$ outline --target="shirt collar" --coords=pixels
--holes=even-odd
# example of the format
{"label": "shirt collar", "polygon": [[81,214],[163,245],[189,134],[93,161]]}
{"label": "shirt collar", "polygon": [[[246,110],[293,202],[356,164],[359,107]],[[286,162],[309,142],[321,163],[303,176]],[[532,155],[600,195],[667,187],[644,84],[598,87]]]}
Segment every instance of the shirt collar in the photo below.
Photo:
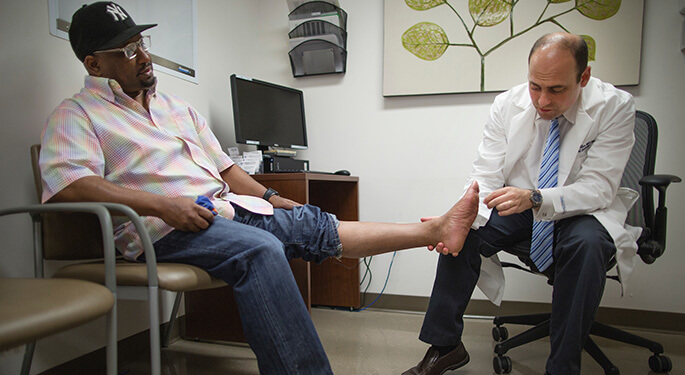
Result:
{"label": "shirt collar", "polygon": [[578,97],[574,103],[563,115],[563,116],[571,125],[575,124],[578,112],[579,107],[582,100],[583,90],[581,89]]}
{"label": "shirt collar", "polygon": [[[111,102],[124,99],[125,100],[132,100],[123,90],[117,81],[113,79],[102,77],[97,77],[89,75],[85,77],[85,87],[105,99]],[[156,83],[150,88],[146,90],[146,99],[149,100],[156,96]]]}

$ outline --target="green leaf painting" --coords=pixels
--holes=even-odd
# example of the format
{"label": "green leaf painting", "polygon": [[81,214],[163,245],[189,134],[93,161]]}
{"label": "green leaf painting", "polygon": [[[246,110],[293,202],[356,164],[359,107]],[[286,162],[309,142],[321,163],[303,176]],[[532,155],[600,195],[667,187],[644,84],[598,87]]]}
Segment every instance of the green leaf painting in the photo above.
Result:
{"label": "green leaf painting", "polygon": [[621,0],[576,0],[577,8],[580,13],[589,18],[597,20],[604,20],[611,17],[617,13],[621,5]]}
{"label": "green leaf painting", "polygon": [[502,22],[508,17],[512,8],[512,4],[510,1],[500,0],[469,0],[469,11],[472,18],[477,25],[484,27],[493,26]]}
{"label": "green leaf painting", "polygon": [[418,11],[427,10],[446,3],[446,0],[406,0],[406,4],[411,8]]}
{"label": "green leaf painting", "polygon": [[581,36],[585,41],[588,47],[588,61],[595,61],[596,44],[595,39],[587,35],[581,35]]}
{"label": "green leaf painting", "polygon": [[423,22],[413,26],[403,34],[402,41],[403,47],[418,57],[425,60],[430,61],[437,59],[444,53],[449,45],[449,40],[444,30],[439,26],[433,23],[427,22]]}
{"label": "green leaf painting", "polygon": [[[402,47],[417,58],[429,63],[441,58],[449,48],[466,48],[473,53],[477,54],[480,61],[480,84],[479,91],[485,91],[486,64],[488,56],[508,43],[544,25],[563,31],[580,34],[589,46],[589,61],[595,61],[598,48],[611,48],[611,46],[598,46],[593,36],[588,32],[565,25],[562,16],[575,12],[594,22],[600,22],[616,15],[621,7],[621,0],[545,0],[538,13],[532,14],[528,12],[519,17],[515,14],[516,6],[530,5],[531,0],[468,0],[468,16],[464,10],[464,6],[457,0],[403,0],[411,10],[425,12],[421,14],[441,12],[441,20],[446,19],[444,12],[454,15],[454,24],[447,24],[421,21],[406,29],[401,37]],[[479,36],[485,28],[492,28],[497,25],[506,28],[506,33],[502,33],[496,43],[485,44],[479,41]],[[456,34],[453,38],[466,41],[451,44],[449,32]]]}

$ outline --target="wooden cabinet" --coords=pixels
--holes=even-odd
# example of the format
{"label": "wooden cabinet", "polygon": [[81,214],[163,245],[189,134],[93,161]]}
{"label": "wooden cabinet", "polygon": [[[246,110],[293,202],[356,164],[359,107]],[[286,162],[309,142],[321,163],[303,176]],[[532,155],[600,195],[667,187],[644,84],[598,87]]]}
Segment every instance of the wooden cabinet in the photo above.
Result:
{"label": "wooden cabinet", "polygon": [[[263,185],[279,191],[280,195],[302,203],[312,204],[334,214],[342,221],[355,221],[359,220],[358,207],[358,177],[311,173],[277,173],[256,175],[252,176]],[[358,259],[328,259],[320,264],[311,263],[296,259],[289,261],[307,308],[316,305],[334,306],[352,308],[360,308],[359,275]],[[220,288],[186,293],[185,299],[186,319],[185,337],[209,340],[234,341],[245,342],[231,286]]]}

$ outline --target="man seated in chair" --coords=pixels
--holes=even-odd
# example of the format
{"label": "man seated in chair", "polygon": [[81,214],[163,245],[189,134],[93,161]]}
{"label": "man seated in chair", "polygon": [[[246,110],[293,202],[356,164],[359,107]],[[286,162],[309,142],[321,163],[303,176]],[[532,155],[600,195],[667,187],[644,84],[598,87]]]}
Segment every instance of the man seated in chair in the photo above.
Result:
{"label": "man seated in chair", "polygon": [[[478,197],[477,184],[444,215],[434,221],[405,224],[345,222],[313,206],[298,204],[259,184],[232,161],[224,152],[202,116],[185,101],[157,90],[148,48],[149,42],[140,32],[157,25],[136,25],[127,12],[115,3],[101,2],[85,6],[74,13],[69,32],[71,47],[88,72],[82,91],[61,103],[48,119],[43,135],[40,163],[44,188],[43,201],[103,201],[128,205],[141,215],[153,241],[158,262],[184,263],[197,266],[232,285],[248,341],[256,355],[261,374],[331,374],[331,368],[289,267],[288,259],[296,257],[319,263],[330,256],[357,258],[390,251],[445,243],[444,253],[459,251],[477,213]],[[138,235],[131,223],[119,218],[115,224],[116,247],[130,260],[144,260]],[[208,198],[214,206],[215,212],[194,202],[199,195]]]}
{"label": "man seated in chair", "polygon": [[[502,297],[503,275],[495,254],[523,242],[530,251],[531,267],[553,279],[552,315],[550,328],[551,351],[546,366],[547,374],[580,374],[581,353],[603,293],[607,267],[613,257],[617,259],[622,282],[628,279],[637,247],[635,233],[629,233],[623,226],[627,212],[638,193],[618,187],[635,139],[633,133],[635,110],[631,95],[595,78],[591,79],[587,45],[580,36],[556,32],[540,38],[531,49],[528,62],[528,82],[499,95],[492,106],[469,181],[478,181],[483,199],[478,215],[458,257],[440,256],[430,302],[419,339],[431,345],[419,364],[403,374],[439,374],[465,365],[470,359],[462,341],[464,311],[477,283],[489,298],[499,305]],[[499,276],[499,288],[485,289],[494,279],[484,280],[488,275]],[[480,274],[481,265],[487,271]]]}

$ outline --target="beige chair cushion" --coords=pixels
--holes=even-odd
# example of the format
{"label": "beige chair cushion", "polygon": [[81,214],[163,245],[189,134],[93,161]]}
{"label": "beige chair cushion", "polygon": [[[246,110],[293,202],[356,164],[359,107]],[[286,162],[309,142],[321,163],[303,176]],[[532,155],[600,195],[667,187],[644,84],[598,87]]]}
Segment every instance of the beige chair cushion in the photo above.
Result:
{"label": "beige chair cushion", "polygon": [[[159,288],[175,292],[182,292],[219,287],[227,284],[223,281],[212,277],[203,270],[192,265],[168,263],[158,263],[157,268]],[[66,266],[57,271],[53,277],[81,279],[104,284],[104,263],[85,263]],[[146,264],[121,261],[116,264],[116,275],[117,285],[126,286],[148,286]]]}
{"label": "beige chair cushion", "polygon": [[104,286],[80,280],[59,279],[13,278],[0,278],[0,351],[31,342],[37,339],[72,328],[88,322],[108,313],[114,305],[114,298],[111,292]]}

